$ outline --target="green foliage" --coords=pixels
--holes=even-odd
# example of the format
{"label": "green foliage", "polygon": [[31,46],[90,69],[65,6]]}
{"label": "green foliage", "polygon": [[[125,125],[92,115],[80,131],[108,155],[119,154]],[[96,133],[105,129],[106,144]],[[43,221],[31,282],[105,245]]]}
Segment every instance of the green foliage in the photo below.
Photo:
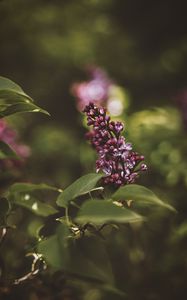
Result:
{"label": "green foliage", "polygon": [[[27,208],[38,215],[44,216],[48,216],[57,212],[56,209],[47,204],[41,202],[30,193],[36,190],[50,189],[55,190],[57,189],[52,188],[44,184],[43,185],[21,184],[13,184],[7,194],[7,199],[1,197],[1,210],[0,221],[1,225],[5,224],[6,218],[10,209],[10,203],[19,205]],[[33,103],[33,99],[28,96],[22,89],[19,85],[8,79],[0,76],[0,117],[3,117],[22,112],[41,112],[45,114],[49,114],[46,111],[40,108]],[[15,159],[19,158],[9,145],[2,141],[0,141],[0,159]]]}
{"label": "green foliage", "polygon": [[[4,91],[9,90],[14,91],[18,93],[19,96],[19,94],[24,95],[28,98],[31,99],[29,96],[24,93],[21,87],[9,79],[4,77],[0,76],[0,89],[1,91],[6,90]],[[10,97],[9,101],[11,102],[13,99]]]}
{"label": "green foliage", "polygon": [[[90,191],[98,191],[96,185],[103,175],[99,174],[88,174],[78,179],[66,189],[63,191],[45,184],[16,183],[11,186],[6,194],[8,201],[5,198],[2,203],[1,224],[5,219],[9,210],[9,201],[12,207],[15,205],[29,209],[36,215],[44,217],[50,216],[56,221],[55,213],[59,215],[58,219],[61,223],[57,226],[56,232],[51,235],[41,237],[37,247],[38,254],[41,254],[48,264],[52,267],[53,271],[62,270],[66,274],[88,282],[93,282],[101,284],[105,290],[109,290],[120,293],[115,285],[115,281],[112,269],[112,263],[107,254],[107,243],[103,240],[101,231],[107,223],[108,225],[119,224],[131,224],[135,222],[141,223],[145,218],[133,211],[131,207],[125,208],[122,200],[129,200],[140,201],[154,204],[171,209],[171,207],[165,204],[149,190],[141,186],[135,185],[130,185],[120,188],[112,195],[110,200],[103,199],[103,188],[99,187],[101,194],[101,198],[87,200],[77,211],[72,213],[67,210],[68,206],[72,200],[88,194],[91,199]],[[62,201],[61,206],[66,208],[65,215],[63,211],[60,211],[49,205],[43,202],[44,190],[54,192],[61,193],[56,202]],[[65,198],[61,197],[65,192]]]}
{"label": "green foliage", "polygon": [[[186,198],[187,176],[187,146],[186,131],[182,128],[180,111],[177,110],[174,99],[177,91],[186,88],[187,68],[185,68],[187,58],[186,21],[186,1],[139,1],[123,0],[37,1],[13,0],[15,1],[0,1],[0,9],[1,13],[0,26],[1,45],[0,50],[0,63],[2,74],[12,77],[23,85],[43,105],[50,110],[55,120],[46,124],[45,119],[29,115],[24,121],[24,114],[16,114],[15,127],[19,126],[20,134],[26,138],[32,150],[32,155],[29,160],[27,167],[14,177],[20,181],[47,182],[53,185],[67,187],[77,178],[93,169],[95,159],[91,150],[86,151],[79,116],[76,112],[73,98],[68,91],[72,82],[86,80],[82,67],[93,63],[104,67],[117,84],[120,83],[131,96],[129,116],[122,115],[128,133],[127,140],[131,141],[134,148],[144,155],[149,169],[147,175],[141,177],[138,182],[154,190],[165,203],[174,204],[179,214],[167,214],[167,209],[160,205],[152,202],[138,200],[128,201],[125,197],[123,203],[130,211],[137,210],[142,204],[144,213],[148,216],[147,222],[119,225],[119,229],[108,235],[109,225],[101,232],[105,238],[109,237],[107,252],[113,253],[112,264],[118,287],[127,290],[127,300],[173,300],[186,298],[186,225],[187,213]],[[29,239],[29,228],[39,221],[43,223],[46,218],[41,218],[23,208],[14,205],[10,218],[18,230],[8,230],[7,237],[1,245],[0,270],[0,299],[49,299],[118,300],[124,299],[110,293],[105,295],[96,285],[84,284],[76,279],[64,281],[64,273],[51,274],[51,268],[40,274],[39,279],[35,278],[17,286],[9,284],[4,280],[4,267],[2,262],[8,262],[5,272],[13,278],[23,273],[23,267],[15,271],[14,267],[23,266],[25,252],[33,250],[33,239]],[[54,203],[53,198],[47,195],[51,192],[46,189],[45,194],[40,190],[31,193],[41,193],[40,201]],[[80,213],[71,205],[69,211],[70,222]],[[5,191],[10,182],[6,179],[1,181],[1,190]],[[0,99],[0,111],[6,108]],[[99,252],[93,247],[94,254],[99,258]],[[59,214],[64,218],[64,211],[62,207]],[[7,176],[1,165],[1,175]],[[54,227],[47,218],[48,227]],[[50,132],[51,124],[56,126]],[[160,108],[153,110],[153,105]],[[83,200],[90,197],[86,194]],[[12,95],[18,99],[18,94]]]}
{"label": "green foliage", "polygon": [[46,217],[50,215],[57,213],[57,210],[53,207],[41,201],[40,202],[41,195],[36,193],[36,191],[42,191],[46,190],[53,191],[59,191],[57,188],[51,187],[45,184],[38,184],[40,185],[25,183],[17,183],[12,185],[8,191],[7,197],[10,202],[19,206],[21,206],[30,210],[35,214],[41,216]]}
{"label": "green foliage", "polygon": [[38,190],[49,190],[54,191],[61,192],[62,190],[55,187],[53,187],[43,183],[41,184],[24,183],[16,183],[10,186],[12,187],[9,188],[9,192],[10,194],[17,193],[26,192],[26,193]]}
{"label": "green foliage", "polygon": [[[177,186],[182,180],[186,185],[187,181],[186,147],[187,147],[185,132],[183,132],[181,116],[179,111],[175,107],[167,106],[169,107],[156,108],[133,113],[130,117],[128,121],[129,138],[139,151],[143,151],[148,165],[151,165],[151,172],[153,172],[157,182],[168,186],[170,187]],[[152,181],[151,173],[149,177]]]}
{"label": "green foliage", "polygon": [[[113,192],[109,188],[102,186],[102,180],[103,174],[90,173],[79,178],[63,190],[57,188],[46,184],[19,183],[15,183],[9,186],[3,193],[4,198],[0,198],[0,226],[4,229],[3,238],[6,233],[7,217],[14,221],[13,214],[17,208],[19,212],[33,216],[24,221],[26,224],[21,228],[23,237],[28,239],[29,231],[32,231],[32,240],[29,245],[29,249],[34,249],[37,253],[36,257],[43,258],[50,268],[50,272],[54,273],[58,271],[78,282],[83,282],[96,287],[108,293],[113,293],[124,296],[123,292],[124,288],[123,286],[118,287],[119,280],[115,265],[120,256],[119,264],[123,263],[123,255],[126,245],[124,242],[129,229],[132,235],[136,228],[143,228],[144,221],[149,214],[147,210],[145,217],[136,212],[138,205],[151,208],[158,207],[161,209],[175,211],[173,207],[159,198],[150,190],[141,185],[131,184],[122,187]],[[46,112],[35,105],[30,97],[24,93],[20,87],[8,79],[0,77],[0,116],[3,117],[16,113],[23,112]],[[0,159],[12,158],[16,157],[14,153],[9,146],[0,141]],[[131,244],[128,251],[131,259],[135,261],[144,256],[140,249],[134,249]],[[186,235],[186,223],[176,231],[176,236]],[[35,258],[32,265],[31,275],[38,274],[40,267],[35,273],[35,268],[39,258]],[[19,215],[15,213],[17,223],[19,226]],[[58,142],[59,135],[54,143]],[[55,201],[58,207],[54,207]],[[33,231],[38,233],[33,235]],[[28,276],[23,276],[24,280]],[[9,261],[9,255],[6,260]]]}
{"label": "green foliage", "polygon": [[[161,201],[154,193],[142,186],[134,185],[130,185],[120,188],[112,195],[110,200],[104,199],[104,193],[102,190],[100,199],[92,199],[90,192],[97,190],[96,184],[101,179],[102,175],[98,174],[88,174],[78,179],[61,193],[57,200],[57,204],[65,208],[65,216],[58,219],[62,222],[57,228],[55,234],[48,236],[38,243],[38,252],[43,255],[49,265],[55,270],[63,270],[66,274],[80,278],[86,281],[92,281],[101,282],[105,287],[108,286],[111,290],[115,291],[116,287],[111,269],[112,263],[107,254],[107,243],[102,240],[103,236],[101,231],[106,225],[118,224],[122,226],[127,223],[132,224],[135,222],[142,223],[145,218],[133,211],[130,206],[129,208],[124,207],[125,203],[119,200],[125,200],[127,204],[129,200],[139,201],[153,205],[157,205],[165,208],[172,209],[172,207]],[[84,202],[80,208],[76,208],[76,213],[67,209],[72,200],[85,195],[86,193],[90,199]],[[107,233],[104,237],[107,238]]]}
{"label": "green foliage", "polygon": [[18,157],[14,150],[7,144],[5,142],[1,141],[0,142],[0,159],[4,159],[11,158],[18,159]]}
{"label": "green foliage", "polygon": [[58,197],[57,201],[57,205],[64,207],[67,207],[69,203],[77,197],[91,192],[93,191],[97,183],[103,176],[104,175],[91,173],[86,175],[85,175],[78,179],[76,181],[63,191],[63,193]]}
{"label": "green foliage", "polygon": [[27,112],[40,112],[49,115],[48,112],[42,109],[33,103],[33,99],[28,96],[19,86],[10,80],[6,78],[2,77],[0,77],[0,118],[8,116],[16,113]]}
{"label": "green foliage", "polygon": [[144,220],[142,219],[144,218],[129,209],[123,208],[125,207],[120,207],[118,206],[110,200],[103,200],[99,199],[101,200],[90,200],[84,203],[81,208],[76,218],[76,222],[80,224],[91,223],[98,225],[102,225],[105,223],[130,223],[140,221]]}
{"label": "green foliage", "polygon": [[[69,274],[78,276],[84,279],[113,284],[113,277],[111,268],[107,253],[105,247],[104,242],[96,237],[92,236],[88,237],[84,237],[80,239],[74,239],[69,229],[66,225],[62,224],[57,227],[56,234],[39,243],[38,248],[39,253],[43,254],[44,257],[51,266],[56,269],[61,269]],[[99,256],[96,254],[99,253]]]}
{"label": "green foliage", "polygon": [[112,196],[112,199],[119,201],[122,201],[127,200],[125,201],[131,200],[136,202],[136,201],[141,203],[141,205],[149,206],[150,205],[157,205],[168,209],[174,211],[176,211],[172,206],[164,202],[157,197],[152,191],[147,188],[146,187],[135,184],[131,184],[119,188]]}

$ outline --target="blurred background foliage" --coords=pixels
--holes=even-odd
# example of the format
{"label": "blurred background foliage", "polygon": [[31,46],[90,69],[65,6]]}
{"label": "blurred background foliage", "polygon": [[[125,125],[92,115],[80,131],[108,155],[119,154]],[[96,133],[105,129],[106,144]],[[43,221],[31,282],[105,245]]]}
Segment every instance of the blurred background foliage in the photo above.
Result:
{"label": "blurred background foliage", "polygon": [[[16,82],[43,107],[50,112],[51,118],[40,115],[15,116],[7,118],[10,126],[19,132],[20,139],[32,149],[30,156],[19,171],[8,175],[1,171],[1,189],[16,179],[34,182],[45,182],[64,188],[80,175],[94,170],[95,155],[84,139],[85,128],[81,114],[77,109],[76,98],[72,93],[73,83],[89,80],[85,68],[91,64],[103,68],[118,87],[124,102],[124,112],[117,118],[125,121],[127,139],[133,143],[135,149],[145,155],[149,170],[139,181],[159,194],[163,199],[167,199],[179,211],[176,216],[157,211],[151,215],[148,222],[140,228],[129,227],[111,237],[110,253],[117,279],[117,285],[127,293],[127,299],[138,300],[183,299],[186,287],[187,206],[186,197],[187,175],[187,147],[186,134],[187,97],[180,93],[186,90],[187,72],[187,35],[186,0],[171,1],[125,0],[82,0],[76,1],[52,0],[0,0],[0,74]],[[28,299],[79,299],[77,295],[77,285],[83,289],[80,299],[90,300],[111,299],[118,299],[118,295],[113,295],[71,279],[66,280],[61,274],[53,275],[49,274],[9,290],[2,289],[2,299],[25,299],[24,293],[28,291]],[[18,213],[12,217],[21,231],[15,235],[10,236],[1,255],[6,255],[13,276],[18,267],[23,273],[20,258],[32,243],[35,230],[40,223],[40,218],[34,220],[28,211],[20,209]]]}

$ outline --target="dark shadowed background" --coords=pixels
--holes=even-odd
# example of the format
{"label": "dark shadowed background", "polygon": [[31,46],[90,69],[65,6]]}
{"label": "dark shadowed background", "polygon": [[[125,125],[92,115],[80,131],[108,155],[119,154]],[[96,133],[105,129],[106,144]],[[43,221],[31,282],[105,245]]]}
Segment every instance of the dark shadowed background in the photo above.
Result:
{"label": "dark shadowed background", "polygon": [[[128,230],[126,242],[118,252],[120,259],[115,262],[118,286],[125,290],[130,300],[164,300],[185,299],[187,264],[186,254],[187,248],[187,202],[186,198],[187,176],[187,143],[186,139],[187,117],[187,56],[187,24],[185,0],[159,0],[155,1],[141,0],[81,0],[77,1],[69,0],[0,0],[0,75],[11,79],[23,87],[24,91],[33,97],[38,104],[50,112],[51,118],[39,114],[11,117],[10,122],[18,131],[22,140],[31,148],[31,154],[18,180],[25,179],[35,182],[45,182],[64,188],[80,175],[94,171],[95,154],[89,147],[84,138],[85,128],[82,123],[82,117],[76,106],[76,100],[71,91],[72,83],[87,80],[85,69],[88,65],[95,65],[103,68],[114,82],[123,88],[129,96],[128,108],[121,117],[126,122],[127,136],[141,153],[145,155],[150,170],[138,181],[151,188],[178,209],[177,216],[159,212],[152,215],[147,225],[141,230],[137,229],[131,236]],[[79,299],[65,295],[67,287],[63,283],[64,295],[54,296],[55,287],[53,279],[45,278],[42,284],[43,293],[33,292],[38,283],[34,287],[32,281],[25,285],[14,289],[4,299],[21,299],[26,290],[29,299]],[[28,229],[22,213],[17,223],[22,225],[24,229],[17,241],[13,236],[10,245],[22,253],[24,246],[24,230],[29,230],[32,237],[32,228]],[[113,296],[86,292],[83,300],[118,299]],[[20,263],[19,254],[15,259],[12,253],[7,258],[16,270]],[[8,180],[1,175],[2,185]]]}

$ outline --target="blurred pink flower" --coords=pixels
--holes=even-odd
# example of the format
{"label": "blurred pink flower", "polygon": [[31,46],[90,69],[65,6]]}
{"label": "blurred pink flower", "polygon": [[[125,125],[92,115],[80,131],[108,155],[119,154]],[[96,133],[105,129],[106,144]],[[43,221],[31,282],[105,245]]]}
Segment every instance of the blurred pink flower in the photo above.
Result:
{"label": "blurred pink flower", "polygon": [[16,131],[10,127],[6,121],[1,119],[0,120],[0,141],[2,141],[9,145],[17,154],[22,160],[24,160],[30,156],[31,151],[29,147],[27,145],[19,143],[18,140],[18,136]]}
{"label": "blurred pink flower", "polygon": [[78,110],[82,111],[85,106],[86,105],[90,102],[100,105],[106,102],[108,98],[109,94],[109,89],[112,84],[112,82],[108,77],[105,71],[104,72],[101,68],[95,67],[89,67],[87,68],[90,79],[87,81],[76,83],[73,84],[71,89],[73,94],[77,99],[77,106]]}

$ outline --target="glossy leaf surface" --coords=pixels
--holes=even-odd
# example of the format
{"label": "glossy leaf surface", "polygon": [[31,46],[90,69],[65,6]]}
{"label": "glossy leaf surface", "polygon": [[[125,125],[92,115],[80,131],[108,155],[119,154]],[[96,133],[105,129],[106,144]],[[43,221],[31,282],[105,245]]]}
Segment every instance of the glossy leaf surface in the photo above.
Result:
{"label": "glossy leaf surface", "polygon": [[40,112],[48,115],[50,114],[46,111],[42,109],[33,103],[33,99],[26,94],[21,88],[20,86],[16,84],[12,81],[6,78],[0,76],[0,118],[8,116],[16,113],[29,112]]}
{"label": "glossy leaf surface", "polygon": [[143,219],[141,216],[134,212],[129,209],[123,208],[125,207],[120,207],[115,204],[111,201],[107,200],[91,200],[84,203],[81,208],[76,219],[77,222],[81,224],[87,223],[91,223],[100,225],[104,223],[112,222],[119,223],[127,223],[131,222],[142,221]]}
{"label": "glossy leaf surface", "polygon": [[40,185],[35,184],[23,183],[16,183],[9,188],[8,197],[8,198],[11,202],[15,204],[26,208],[30,210],[34,213],[38,215],[46,217],[47,216],[57,213],[56,209],[50,205],[45,203],[45,202],[40,200],[41,196],[37,196],[37,191],[49,190],[54,191],[58,191],[58,189],[49,186],[44,184],[38,184]]}
{"label": "glossy leaf surface", "polygon": [[103,176],[104,175],[100,174],[91,173],[81,177],[63,191],[59,196],[57,200],[57,205],[64,207],[67,207],[70,201],[74,199],[79,196],[86,194],[92,191],[95,187],[97,183]]}
{"label": "glossy leaf surface", "polygon": [[120,188],[111,196],[113,200],[120,201],[129,200],[138,201],[145,205],[157,205],[166,208],[170,210],[175,211],[175,209],[170,205],[164,202],[155,195],[152,191],[145,187],[140,185],[134,184],[130,184]]}

